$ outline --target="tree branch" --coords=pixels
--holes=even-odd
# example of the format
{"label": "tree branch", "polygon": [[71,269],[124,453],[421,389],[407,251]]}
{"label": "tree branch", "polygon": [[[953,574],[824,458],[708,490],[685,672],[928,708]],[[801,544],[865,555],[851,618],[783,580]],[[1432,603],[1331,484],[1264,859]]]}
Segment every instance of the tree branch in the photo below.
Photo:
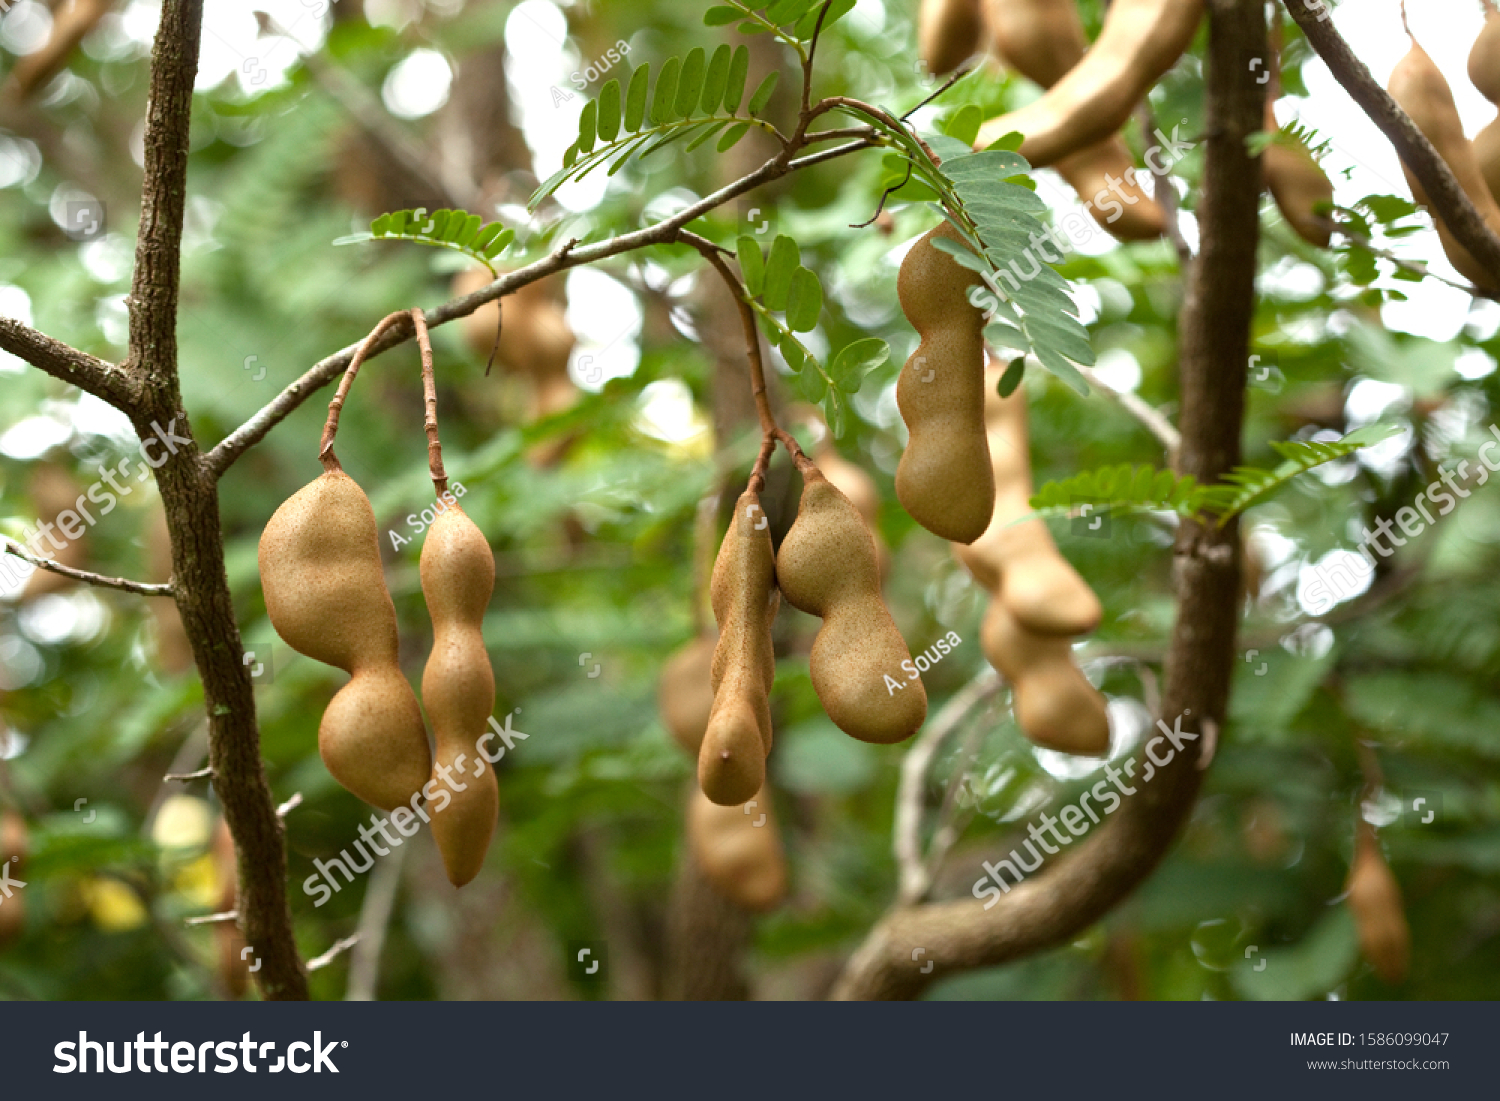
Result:
{"label": "tree branch", "polygon": [[1434,214],[1445,224],[1461,245],[1500,282],[1500,238],[1488,227],[1444,160],[1411,119],[1373,77],[1366,65],[1356,56],[1334,26],[1325,5],[1307,0],[1285,0],[1286,8],[1340,84],[1389,139],[1399,155],[1426,192]]}
{"label": "tree branch", "polygon": [[78,387],[123,411],[131,410],[138,399],[138,385],[124,370],[26,326],[11,318],[0,317],[0,348],[18,357],[39,370]]}
{"label": "tree branch", "polygon": [[[571,241],[529,265],[501,275],[497,280],[463,297],[456,298],[425,314],[428,326],[435,327],[472,313],[478,308],[545,277],[645,247],[673,242],[685,225],[771,180],[875,145],[874,139],[861,139],[793,159],[789,155],[795,144],[751,173],[657,224],[595,244],[580,246]],[[204,459],[211,476],[220,477],[241,455],[265,437],[275,425],[296,410],[307,398],[346,369],[359,345],[354,343],[318,362],[210,451]],[[385,333],[367,349],[371,359],[411,338],[412,330],[406,326]]]}
{"label": "tree branch", "polygon": [[1119,390],[1102,381],[1094,369],[1081,365],[1077,366],[1089,383],[1114,400],[1127,412],[1134,417],[1156,437],[1166,452],[1168,464],[1174,466],[1181,441],[1180,433],[1162,413],[1132,391]]}
{"label": "tree branch", "polygon": [[141,596],[172,596],[171,584],[154,584],[107,576],[66,566],[27,552],[11,540],[5,539],[3,548],[4,552],[19,558],[38,568],[81,582],[100,587],[110,588]]}
{"label": "tree branch", "polygon": [[[975,898],[896,908],[880,922],[852,957],[832,996],[845,999],[914,998],[932,981],[957,971],[1003,963],[1075,937],[1129,894],[1157,866],[1192,807],[1201,778],[1199,762],[1209,730],[1223,727],[1234,655],[1239,573],[1237,524],[1204,527],[1186,520],[1179,528],[1174,579],[1179,608],[1167,659],[1163,716],[1184,718],[1182,729],[1200,733],[1146,783],[1140,783],[1103,824],[1079,842],[1079,850],[985,906]],[[1262,0],[1209,0],[1209,43],[1206,69],[1207,151],[1199,215],[1202,242],[1182,315],[1179,359],[1183,401],[1180,469],[1211,485],[1239,458],[1258,234],[1259,160],[1247,154],[1244,138],[1261,127],[1264,89],[1255,82],[1251,58],[1267,56]]]}

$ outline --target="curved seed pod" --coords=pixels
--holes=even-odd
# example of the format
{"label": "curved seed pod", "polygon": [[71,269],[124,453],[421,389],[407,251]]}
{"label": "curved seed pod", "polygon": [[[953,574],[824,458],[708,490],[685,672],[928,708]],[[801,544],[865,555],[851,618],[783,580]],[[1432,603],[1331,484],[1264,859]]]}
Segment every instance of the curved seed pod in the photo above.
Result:
{"label": "curved seed pod", "polygon": [[1492,197],[1500,204],[1500,116],[1480,129],[1471,143],[1471,147],[1476,163]]}
{"label": "curved seed pod", "polygon": [[769,788],[764,786],[744,805],[724,806],[711,801],[699,791],[690,789],[686,820],[687,837],[693,860],[718,892],[746,910],[763,911],[774,909],[785,897],[787,890],[787,869],[780,832],[773,811]]}
{"label": "curved seed pod", "polygon": [[1109,752],[1110,734],[1106,702],[1074,663],[1071,646],[1064,638],[1040,635],[1025,629],[999,599],[991,601],[981,628],[981,648],[990,662],[1011,683],[1013,709],[1018,726],[1031,741],[1050,750],[1082,756],[1104,756]]}
{"label": "curved seed pod", "polygon": [[898,278],[898,294],[903,312],[922,340],[902,371],[897,384],[897,404],[911,437],[898,465],[895,482],[897,495],[903,506],[922,526],[945,539],[968,544],[983,533],[990,520],[995,493],[983,425],[984,314],[967,300],[969,288],[978,284],[978,276],[932,246],[934,236],[959,239],[946,221],[920,238],[903,259]]}
{"label": "curved seed pod", "polygon": [[[1437,150],[1491,230],[1500,233],[1500,207],[1489,190],[1472,149],[1465,136],[1450,87],[1431,57],[1413,39],[1410,49],[1391,73],[1387,90]],[[1478,285],[1490,290],[1500,290],[1500,280],[1487,271],[1457,240],[1434,211],[1433,216],[1442,246],[1454,268]],[[1431,210],[1427,194],[1403,161],[1403,170],[1416,203]]]}
{"label": "curved seed pod", "polygon": [[1355,852],[1347,884],[1349,904],[1355,919],[1358,938],[1362,953],[1385,982],[1395,984],[1404,980],[1408,971],[1410,955],[1410,933],[1404,913],[1399,886],[1383,856],[1372,829],[1362,819],[1356,826]]}
{"label": "curved seed pod", "polygon": [[658,683],[658,704],[663,725],[684,750],[696,757],[700,751],[714,703],[713,658],[717,643],[711,636],[698,636],[677,650],[663,666]]}
{"label": "curved seed pod", "polygon": [[[1317,214],[1314,209],[1319,202],[1332,202],[1333,188],[1330,180],[1307,149],[1299,141],[1292,146],[1273,141],[1262,153],[1262,166],[1266,183],[1284,219],[1302,239],[1319,248],[1327,248],[1332,233],[1325,214]],[[1269,100],[1266,105],[1264,127],[1269,132],[1279,128]]]}
{"label": "curved seed pod", "polygon": [[[1046,89],[1052,87],[1083,59],[1089,44],[1073,0],[987,0],[986,16],[996,51],[1009,67]],[[1159,204],[1140,187],[1134,159],[1118,132],[1058,159],[1055,168],[1074,189],[1096,222],[1120,240],[1154,239],[1166,231],[1166,218]]]}
{"label": "curved seed pod", "polygon": [[432,817],[432,830],[451,883],[460,887],[472,880],[482,866],[498,815],[498,788],[494,770],[476,756],[475,740],[484,732],[494,707],[495,687],[493,672],[482,634],[483,619],[494,588],[494,558],[484,534],[451,498],[427,531],[420,557],[421,586],[434,629],[433,647],[423,674],[422,695],[435,740],[433,779],[450,788],[451,802]]}
{"label": "curved seed pod", "polygon": [[431,756],[420,708],[398,665],[398,636],[394,608],[384,580],[373,511],[365,494],[341,469],[327,471],[282,504],[267,523],[259,544],[259,565],[268,616],[281,638],[302,654],[349,671],[353,678],[336,694],[325,711],[319,730],[319,752],[333,777],[354,795],[386,811],[408,803],[427,781],[431,768]]}
{"label": "curved seed pod", "polygon": [[979,0],[921,0],[918,18],[918,56],[932,75],[941,76],[954,70],[980,49],[983,26]]}
{"label": "curved seed pod", "polygon": [[[0,812],[0,863],[15,862],[7,864],[6,873],[11,879],[24,879],[25,865],[28,848],[28,832],[24,818],[14,810],[7,809]],[[25,904],[23,891],[13,889],[8,898],[0,895],[0,949],[20,938],[25,926]]]}
{"label": "curved seed pod", "polygon": [[1145,93],[1177,60],[1191,42],[1203,12],[1203,0],[1115,0],[1109,8],[1099,37],[1087,54],[1036,102],[985,123],[980,129],[975,148],[984,148],[1009,132],[1018,131],[1026,138],[1018,152],[1034,167],[1050,166],[1070,154],[1105,139],[1119,131]]}
{"label": "curved seed pod", "polygon": [[[60,464],[51,461],[38,464],[30,474],[28,491],[38,522],[38,531],[51,533],[37,536],[30,544],[35,555],[75,569],[86,568],[89,558],[89,536],[82,519],[89,514],[84,492],[68,469]],[[72,579],[39,567],[30,575],[22,592],[22,599],[27,600],[64,589],[76,583]],[[70,538],[69,531],[79,533]]]}
{"label": "curved seed pod", "polygon": [[[902,676],[902,665],[912,657],[880,594],[878,567],[873,539],[854,505],[815,470],[806,473],[797,518],[782,543],[776,559],[777,578],[784,596],[793,606],[823,619],[810,654],[810,678],[828,717],[845,732],[861,740],[879,744],[898,742],[914,733],[926,718],[927,700],[922,682]],[[887,687],[887,676],[905,686],[892,690]]]}
{"label": "curved seed pod", "polygon": [[1492,103],[1500,104],[1500,14],[1486,2],[1484,6],[1484,24],[1471,49],[1467,62],[1467,71],[1472,84]]}
{"label": "curved seed pod", "polygon": [[[220,921],[212,924],[217,951],[217,972],[219,981],[231,998],[238,1000],[244,996],[249,986],[249,965],[242,952],[246,942],[238,921]],[[226,822],[221,818],[216,827],[210,849],[217,879],[217,895],[214,908],[216,913],[225,913],[235,909],[237,904],[237,856],[233,839]]]}
{"label": "curved seed pod", "polygon": [[875,482],[865,470],[841,456],[826,434],[814,450],[814,460],[826,479],[852,502],[870,529],[875,544],[880,577],[883,583],[889,569],[890,554],[878,531],[879,494]]}
{"label": "curved seed pod", "polygon": [[736,502],[734,517],[715,562],[711,582],[712,606],[720,631],[711,666],[714,702],[699,752],[698,775],[700,789],[714,803],[735,807],[749,800],[765,781],[765,761],[772,739],[768,696],[774,680],[774,654],[770,628],[779,603],[769,525],[755,492],[748,490]]}
{"label": "curved seed pod", "polygon": [[1073,636],[1094,631],[1102,617],[1102,607],[1097,597],[1058,550],[1043,520],[1037,518],[1016,525],[1014,521],[1030,512],[1032,489],[1024,389],[1019,389],[1006,399],[999,398],[996,386],[1003,369],[997,366],[988,370],[984,384],[986,424],[996,492],[993,520],[982,537],[969,546],[954,545],[955,554],[982,587],[991,592],[1028,631],[1051,636]]}

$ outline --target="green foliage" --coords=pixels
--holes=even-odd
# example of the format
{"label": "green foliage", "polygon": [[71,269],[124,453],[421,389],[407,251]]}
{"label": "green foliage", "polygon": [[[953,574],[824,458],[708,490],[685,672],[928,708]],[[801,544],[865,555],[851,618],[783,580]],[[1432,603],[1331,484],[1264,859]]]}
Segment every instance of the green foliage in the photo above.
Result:
{"label": "green foliage", "polygon": [[369,233],[352,235],[335,240],[333,244],[340,245],[373,240],[402,240],[455,251],[485,265],[493,274],[495,270],[492,262],[515,238],[515,231],[497,222],[485,224],[479,216],[460,210],[439,209],[428,215],[424,207],[413,210],[402,210],[380,215],[372,221]]}

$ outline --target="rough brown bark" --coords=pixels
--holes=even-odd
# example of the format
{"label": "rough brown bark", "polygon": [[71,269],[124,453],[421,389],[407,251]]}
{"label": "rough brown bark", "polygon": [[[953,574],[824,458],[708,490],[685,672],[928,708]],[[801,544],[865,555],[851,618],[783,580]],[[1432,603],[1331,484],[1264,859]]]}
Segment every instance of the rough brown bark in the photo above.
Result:
{"label": "rough brown bark", "polygon": [[703,1001],[744,1000],[749,996],[748,985],[740,965],[751,936],[751,914],[719,894],[703,875],[684,844],[670,906],[667,934],[668,940],[663,995],[666,999]]}
{"label": "rough brown bark", "polygon": [[[1071,855],[1012,889],[987,911],[976,898],[899,908],[882,920],[852,957],[832,996],[845,999],[912,998],[945,974],[1006,962],[1071,939],[1116,905],[1156,867],[1192,808],[1202,775],[1197,763],[1205,741],[1201,736],[1125,800],[1116,812]],[[1203,244],[1189,281],[1187,300],[1180,320],[1181,432],[1180,470],[1211,484],[1238,461],[1258,238],[1259,160],[1246,154],[1245,138],[1261,126],[1264,88],[1256,83],[1250,59],[1266,57],[1266,32],[1262,0],[1209,0],[1207,159],[1198,216]],[[1180,715],[1185,733],[1221,728],[1226,712],[1237,622],[1239,569],[1237,531],[1184,523],[1175,546],[1174,582],[1179,608],[1167,657],[1163,715],[1169,724]]]}
{"label": "rough brown bark", "polygon": [[227,581],[215,476],[194,441],[179,390],[176,333],[181,237],[185,205],[189,122],[202,19],[202,0],[166,0],[153,52],[145,140],[145,166],[140,229],[130,301],[130,342],[125,368],[138,388],[138,399],[126,408],[143,443],[156,438],[153,457],[167,456],[155,472],[171,532],[173,583],[176,602],[204,688],[214,785],[235,843],[239,864],[238,921],[261,966],[253,973],[265,999],[307,998],[306,976],[295,946],[285,886],[286,864],[282,830],[263,771],[252,690]]}

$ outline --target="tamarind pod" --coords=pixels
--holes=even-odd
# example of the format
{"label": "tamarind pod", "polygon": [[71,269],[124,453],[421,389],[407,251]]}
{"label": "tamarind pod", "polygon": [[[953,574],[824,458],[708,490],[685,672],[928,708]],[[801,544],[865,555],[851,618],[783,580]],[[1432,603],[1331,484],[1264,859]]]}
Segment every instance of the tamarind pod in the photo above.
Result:
{"label": "tamarind pod", "polygon": [[658,683],[658,706],[663,725],[682,748],[696,757],[700,751],[714,702],[713,657],[717,645],[715,638],[699,635],[674,652],[663,666]]}
{"label": "tamarind pod", "polygon": [[826,479],[855,505],[869,528],[875,543],[879,576],[883,582],[889,570],[890,554],[878,531],[879,494],[874,481],[865,470],[842,457],[825,436],[814,452],[814,460]]}
{"label": "tamarind pod", "polygon": [[[861,740],[883,745],[901,741],[917,730],[926,718],[927,698],[920,679],[910,680],[902,667],[911,660],[909,651],[880,594],[878,564],[872,535],[854,505],[818,472],[806,472],[797,518],[783,540],[776,559],[777,578],[783,594],[793,606],[823,619],[811,650],[809,668],[812,684],[828,717],[845,732]],[[887,677],[905,687],[888,688]]]}
{"label": "tamarind pod", "polygon": [[1362,953],[1384,982],[1395,984],[1404,980],[1408,972],[1410,956],[1410,932],[1404,913],[1399,886],[1381,852],[1372,830],[1362,820],[1356,827],[1355,851],[1347,883],[1349,905],[1355,919],[1357,934]]}
{"label": "tamarind pod", "polygon": [[[1160,205],[1139,186],[1140,174],[1128,147],[1117,134],[1057,160],[1054,168],[1075,191],[1097,223],[1118,239],[1127,241],[1156,239],[1166,231],[1166,216]],[[1161,179],[1156,186],[1167,187],[1171,184]]]}
{"label": "tamarind pod", "polygon": [[[1314,209],[1319,202],[1332,202],[1333,188],[1330,180],[1307,149],[1299,142],[1292,146],[1274,142],[1266,147],[1262,155],[1262,168],[1265,180],[1276,204],[1286,222],[1302,239],[1319,248],[1326,248],[1332,236],[1327,214],[1317,214]],[[1264,127],[1269,133],[1279,128],[1269,100],[1266,105]]]}
{"label": "tamarind pod", "polygon": [[1031,511],[1029,500],[1033,492],[1026,417],[1026,397],[1023,388],[1002,399],[996,388],[1003,369],[998,364],[987,371],[984,383],[986,428],[996,490],[993,519],[984,534],[968,546],[954,544],[954,553],[979,584],[1001,601],[1026,630],[1043,635],[1072,637],[1096,629],[1103,613],[1099,599],[1058,550],[1043,520],[1039,518],[1017,524],[1013,522]]}
{"label": "tamarind pod", "polygon": [[1143,95],[1177,61],[1192,40],[1203,12],[1203,0],[1116,0],[1109,7],[1099,38],[1083,58],[1034,103],[982,124],[975,148],[984,148],[1009,132],[1019,131],[1025,138],[1019,152],[1034,168],[1055,164],[1064,156],[1101,141],[1120,130]]}
{"label": "tamarind pod", "polygon": [[42,49],[17,59],[7,82],[7,91],[17,99],[22,100],[29,98],[61,71],[76,47],[113,5],[114,0],[68,0],[55,13],[48,41]]}
{"label": "tamarind pod", "polygon": [[[1437,150],[1492,232],[1500,232],[1500,207],[1489,190],[1472,149],[1465,136],[1449,84],[1425,50],[1413,39],[1410,49],[1392,71],[1387,90]],[[1427,194],[1403,160],[1402,168],[1416,203],[1431,211],[1443,249],[1456,270],[1479,286],[1491,290],[1500,290],[1500,282],[1459,243],[1436,212],[1432,212]]]}
{"label": "tamarind pod", "polygon": [[[68,469],[61,464],[49,461],[38,464],[33,470],[28,481],[28,492],[38,520],[38,531],[50,530],[52,534],[32,539],[32,548],[38,557],[48,558],[57,564],[77,569],[85,568],[89,560],[89,537],[86,531],[75,538],[69,538],[66,532],[82,526],[84,516],[89,515],[84,492]],[[27,579],[21,599],[28,600],[65,589],[77,583],[73,579],[38,567]],[[65,519],[66,527],[58,522]]]}
{"label": "tamarind pod", "polygon": [[1087,680],[1074,662],[1071,646],[1065,638],[1043,635],[1027,630],[998,598],[991,600],[981,627],[981,647],[988,660],[1011,683],[1013,712],[1018,726],[1032,743],[1060,752],[1083,756],[1105,756],[1109,752],[1110,734],[1107,709],[1103,697]]}
{"label": "tamarind pod", "polygon": [[[230,997],[237,1000],[243,997],[249,986],[249,964],[242,954],[246,941],[237,921],[221,921],[212,924],[216,948],[216,971],[221,984]],[[233,838],[225,820],[220,818],[215,829],[210,849],[217,880],[217,895],[214,907],[215,913],[226,913],[237,908],[237,856]]]}
{"label": "tamarind pod", "polygon": [[[433,778],[450,787],[451,803],[432,816],[432,830],[450,882],[459,888],[475,878],[484,862],[498,815],[498,786],[494,770],[476,757],[475,743],[489,721],[495,702],[494,676],[481,628],[494,586],[494,556],[484,535],[457,503],[448,503],[428,529],[420,556],[421,587],[434,628],[433,647],[423,673],[422,694],[435,742]],[[456,777],[451,784],[441,777]]]}
{"label": "tamarind pod", "polygon": [[954,70],[981,48],[983,21],[979,0],[921,0],[918,17],[918,56],[932,75],[941,76]]}
{"label": "tamarind pod", "polygon": [[911,516],[931,532],[951,541],[968,543],[979,537],[990,523],[995,493],[983,423],[984,314],[967,300],[968,289],[978,284],[978,276],[932,246],[933,237],[959,238],[945,221],[919,239],[905,255],[898,276],[898,295],[903,312],[922,339],[897,379],[897,405],[911,435],[897,467],[895,482],[897,497]]}
{"label": "tamarind pod", "polygon": [[1500,115],[1478,131],[1471,143],[1471,148],[1477,165],[1491,195],[1500,205]]}
{"label": "tamarind pod", "polygon": [[696,790],[689,790],[686,818],[686,833],[692,858],[716,891],[746,910],[763,911],[774,909],[785,898],[788,880],[784,850],[768,786],[763,786],[744,805],[726,806],[715,803]]}
{"label": "tamarind pod", "polygon": [[353,678],[336,693],[326,709],[319,727],[319,750],[331,775],[354,795],[386,811],[408,803],[431,773],[431,756],[420,708],[399,667],[396,614],[384,580],[373,511],[365,494],[347,473],[329,470],[283,503],[267,523],[259,544],[258,559],[268,617],[281,638],[300,653],[350,672]]}
{"label": "tamarind pod", "polygon": [[1486,2],[1484,6],[1484,24],[1475,40],[1467,59],[1467,71],[1472,84],[1492,103],[1500,104],[1500,14]]}
{"label": "tamarind pod", "polygon": [[[15,859],[6,869],[10,879],[23,879],[29,842],[27,826],[23,817],[13,809],[0,810],[0,864]],[[25,910],[24,891],[12,890],[8,898],[0,898],[0,949],[19,938],[25,928]]]}
{"label": "tamarind pod", "polygon": [[749,800],[765,781],[765,759],[771,748],[772,736],[768,696],[774,680],[774,653],[770,630],[779,601],[769,525],[756,493],[747,489],[736,502],[734,516],[716,558],[710,585],[711,601],[720,633],[710,667],[714,701],[699,752],[698,775],[700,787],[710,801],[735,807]]}
{"label": "tamarind pod", "polygon": [[1005,64],[1045,89],[1055,84],[1081,61],[1088,48],[1088,40],[1074,0],[985,0],[985,19],[994,49]]}

